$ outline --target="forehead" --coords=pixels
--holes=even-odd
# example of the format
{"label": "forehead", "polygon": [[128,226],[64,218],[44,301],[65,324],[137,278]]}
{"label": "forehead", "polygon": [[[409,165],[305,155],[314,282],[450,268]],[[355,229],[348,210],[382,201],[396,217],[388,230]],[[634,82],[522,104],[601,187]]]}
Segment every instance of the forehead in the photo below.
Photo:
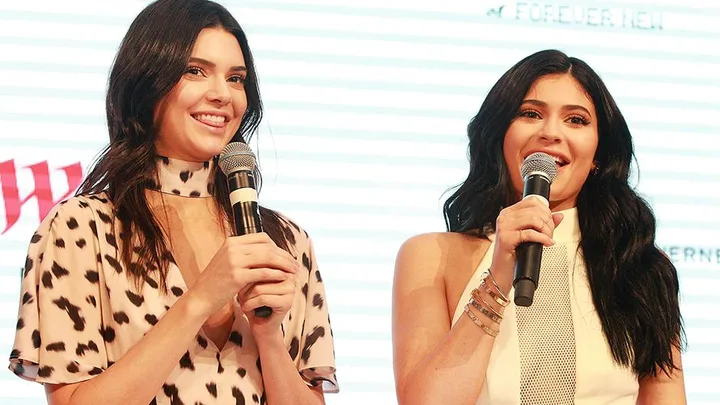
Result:
{"label": "forehead", "polygon": [[524,99],[532,99],[542,101],[552,106],[575,105],[585,106],[589,111],[594,111],[594,106],[588,94],[577,80],[569,74],[545,75],[536,80],[530,88]]}
{"label": "forehead", "polygon": [[218,28],[206,28],[201,30],[193,46],[192,52],[192,56],[217,63],[224,61],[235,65],[240,64],[244,64],[244,57],[239,43],[234,35],[225,30]]}

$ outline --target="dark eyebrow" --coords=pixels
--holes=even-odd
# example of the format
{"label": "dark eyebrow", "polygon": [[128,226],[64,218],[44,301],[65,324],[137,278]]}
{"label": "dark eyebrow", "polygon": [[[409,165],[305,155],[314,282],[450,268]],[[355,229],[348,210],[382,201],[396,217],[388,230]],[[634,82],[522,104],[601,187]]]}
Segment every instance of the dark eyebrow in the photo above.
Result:
{"label": "dark eyebrow", "polygon": [[[569,111],[578,110],[582,110],[590,116],[592,116],[588,109],[580,105],[564,105],[561,110]],[[546,108],[548,107],[547,103],[539,100],[531,99],[522,100],[524,105],[526,103]]]}
{"label": "dark eyebrow", "polygon": [[[189,63],[194,63],[206,66],[210,68],[215,68],[216,64],[210,61],[201,58],[195,57],[190,57],[189,59]],[[243,72],[247,72],[247,68],[244,66],[234,66],[229,69],[231,72],[235,72],[239,73]]]}

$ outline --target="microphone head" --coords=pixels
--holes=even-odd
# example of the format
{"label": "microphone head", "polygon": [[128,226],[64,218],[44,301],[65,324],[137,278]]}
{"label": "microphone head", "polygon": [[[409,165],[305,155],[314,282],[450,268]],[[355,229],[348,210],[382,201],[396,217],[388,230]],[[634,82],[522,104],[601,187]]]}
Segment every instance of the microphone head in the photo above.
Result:
{"label": "microphone head", "polygon": [[219,156],[218,164],[225,175],[228,176],[232,173],[241,170],[251,171],[255,169],[256,163],[256,158],[250,147],[246,144],[242,142],[231,142],[223,148]]}
{"label": "microphone head", "polygon": [[538,174],[542,175],[548,179],[549,183],[551,183],[557,178],[557,167],[554,159],[549,155],[543,152],[536,152],[528,156],[523,162],[521,168],[521,176],[525,181],[530,174]]}

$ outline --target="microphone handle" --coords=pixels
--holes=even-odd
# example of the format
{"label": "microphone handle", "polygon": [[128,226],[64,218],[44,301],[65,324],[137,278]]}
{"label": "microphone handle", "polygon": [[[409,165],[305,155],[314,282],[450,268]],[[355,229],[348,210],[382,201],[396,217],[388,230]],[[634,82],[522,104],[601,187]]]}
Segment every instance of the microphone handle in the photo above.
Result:
{"label": "microphone handle", "polygon": [[[242,200],[233,203],[232,207],[236,234],[243,235],[262,232],[262,225],[259,210],[259,206],[256,200]],[[233,175],[240,172],[236,172],[231,174],[228,178],[232,190],[241,194],[249,188],[253,191],[249,194],[254,194],[254,179],[250,173],[244,173],[247,175]],[[273,312],[271,308],[266,306],[253,309],[255,316],[265,318],[269,317]],[[241,185],[246,187],[240,188],[234,188],[233,185]]]}
{"label": "microphone handle", "polygon": [[[541,243],[533,242],[524,242],[517,246],[516,251],[516,260],[513,283],[514,291],[514,305],[528,307],[533,303],[534,294],[539,282],[539,276],[542,257],[543,247]],[[550,182],[545,173],[541,173],[536,172],[530,174],[526,177],[524,186],[523,199],[533,196],[539,196],[547,202],[549,197],[550,187]]]}
{"label": "microphone handle", "polygon": [[513,285],[515,289],[514,292],[514,301],[515,305],[527,307],[533,303],[534,293],[538,284],[543,247],[541,243],[533,242],[525,242],[517,246],[516,251],[516,262]]}

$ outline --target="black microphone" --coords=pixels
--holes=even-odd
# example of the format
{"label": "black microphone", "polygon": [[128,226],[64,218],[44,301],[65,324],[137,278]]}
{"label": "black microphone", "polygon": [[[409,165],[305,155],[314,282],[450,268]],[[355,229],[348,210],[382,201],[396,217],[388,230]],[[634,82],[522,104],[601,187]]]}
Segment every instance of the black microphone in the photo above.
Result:
{"label": "black microphone", "polygon": [[[529,307],[532,303],[535,291],[538,285],[543,246],[540,242],[524,242],[516,247],[516,261],[513,284],[514,288],[514,303],[519,306]],[[541,152],[537,152],[528,156],[524,161],[521,167],[521,173],[524,182],[523,199],[533,196],[539,197],[549,204],[550,186],[557,176],[557,169],[554,159],[548,154]]]}
{"label": "black microphone", "polygon": [[[231,142],[223,148],[219,156],[218,164],[227,178],[230,194],[230,201],[232,206],[236,235],[242,235],[263,232],[259,211],[258,196],[253,171],[256,165],[256,158],[249,146],[241,142]],[[272,309],[265,305],[254,310],[256,316],[265,318],[272,314]]]}

